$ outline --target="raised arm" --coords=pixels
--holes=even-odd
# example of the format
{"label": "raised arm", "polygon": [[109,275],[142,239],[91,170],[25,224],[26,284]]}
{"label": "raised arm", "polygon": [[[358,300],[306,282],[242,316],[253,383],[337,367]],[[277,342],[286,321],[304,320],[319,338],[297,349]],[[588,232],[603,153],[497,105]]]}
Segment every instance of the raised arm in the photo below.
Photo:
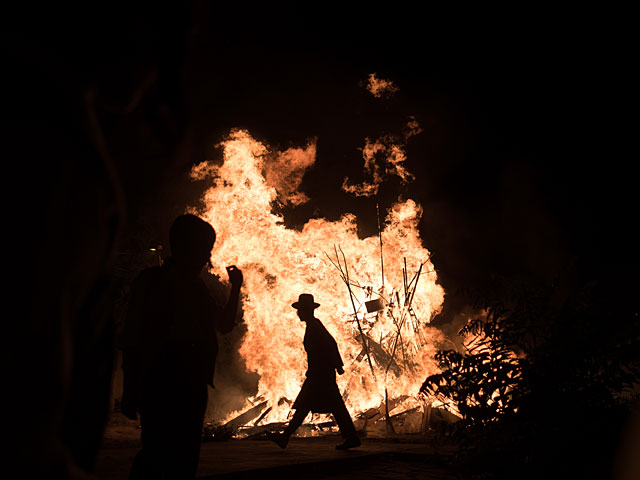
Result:
{"label": "raised arm", "polygon": [[218,327],[221,333],[229,333],[234,327],[239,303],[240,289],[243,282],[243,276],[241,270],[234,265],[227,267],[227,271],[232,288],[226,305],[222,313],[222,317],[219,322]]}

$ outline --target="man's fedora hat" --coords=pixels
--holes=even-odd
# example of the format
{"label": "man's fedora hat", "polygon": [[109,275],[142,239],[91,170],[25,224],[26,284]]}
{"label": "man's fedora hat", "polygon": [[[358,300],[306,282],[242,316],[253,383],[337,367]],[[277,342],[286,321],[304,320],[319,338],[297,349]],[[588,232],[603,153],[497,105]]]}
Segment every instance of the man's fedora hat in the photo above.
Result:
{"label": "man's fedora hat", "polygon": [[312,294],[300,294],[298,301],[293,303],[292,306],[293,308],[298,309],[308,307],[316,308],[320,306],[320,304],[314,302],[314,298]]}

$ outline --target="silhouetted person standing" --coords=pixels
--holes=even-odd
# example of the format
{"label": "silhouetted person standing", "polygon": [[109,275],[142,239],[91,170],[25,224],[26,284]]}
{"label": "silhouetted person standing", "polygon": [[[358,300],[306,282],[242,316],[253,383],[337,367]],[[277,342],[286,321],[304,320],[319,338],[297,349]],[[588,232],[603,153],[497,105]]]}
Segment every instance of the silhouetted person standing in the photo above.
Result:
{"label": "silhouetted person standing", "polygon": [[291,304],[296,310],[301,321],[306,322],[306,329],[304,339],[304,347],[307,353],[308,365],[305,381],[293,405],[296,413],[283,433],[268,433],[268,437],[281,447],[285,448],[290,437],[303,422],[309,412],[320,413],[332,413],[339,427],[344,442],[336,446],[337,449],[346,449],[359,446],[361,442],[357,436],[354,425],[342,398],[336,382],[336,371],[340,374],[344,373],[342,360],[335,340],[320,321],[314,316],[314,310],[321,305],[315,302],[312,294],[300,294],[298,302]]}
{"label": "silhouetted person standing", "polygon": [[206,222],[193,215],[182,215],[175,220],[170,230],[170,246],[172,255],[162,266],[145,269],[134,282],[125,327],[123,361],[124,374],[123,413],[134,420],[139,411],[142,428],[142,449],[135,459],[130,479],[189,479],[195,477],[199,458],[203,419],[207,401],[207,384],[212,386],[218,345],[216,330],[225,333],[233,329],[238,305],[240,288],[243,280],[241,271],[234,266],[227,268],[232,290],[224,311],[217,306],[200,276],[202,269],[208,261],[216,238],[214,229]]}

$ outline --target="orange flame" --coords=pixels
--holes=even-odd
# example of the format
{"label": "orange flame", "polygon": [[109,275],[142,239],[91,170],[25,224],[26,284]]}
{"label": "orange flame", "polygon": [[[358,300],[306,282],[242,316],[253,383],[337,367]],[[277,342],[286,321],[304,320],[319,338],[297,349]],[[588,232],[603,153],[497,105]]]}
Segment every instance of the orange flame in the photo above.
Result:
{"label": "orange flame", "polygon": [[[283,397],[293,400],[299,392],[306,369],[306,356],[302,343],[304,328],[291,305],[301,293],[312,293],[320,306],[315,313],[337,341],[345,366],[345,374],[338,377],[338,384],[352,413],[379,406],[387,387],[389,396],[415,395],[425,378],[437,369],[433,360],[434,344],[441,334],[426,324],[441,310],[445,291],[436,282],[436,275],[427,250],[423,247],[417,228],[422,208],[411,200],[396,203],[389,211],[381,234],[384,241],[384,282],[380,270],[380,243],[377,237],[358,239],[356,217],[347,213],[337,222],[311,218],[300,231],[286,228],[282,217],[271,210],[274,200],[300,202],[305,198],[296,191],[304,171],[315,159],[315,140],[303,148],[274,153],[244,130],[232,130],[223,143],[223,164],[202,163],[193,169],[192,178],[209,180],[212,184],[203,197],[205,208],[197,213],[215,227],[218,237],[211,259],[214,273],[223,278],[225,265],[236,264],[244,272],[243,300],[244,318],[247,328],[240,350],[248,370],[260,374],[258,397],[264,397],[273,408],[263,422],[284,421],[289,413],[289,405],[278,401]],[[360,285],[353,288],[359,319],[367,334],[381,349],[371,353],[375,379],[365,358],[348,291],[331,259],[335,260],[335,247],[342,250],[352,279]],[[408,279],[422,266],[420,277],[416,281],[411,310],[402,305],[406,279],[402,270],[406,258]],[[396,359],[403,368],[389,369],[386,361],[399,330],[402,338],[402,351],[397,346]],[[382,297],[386,309],[377,313],[367,313],[363,302]],[[407,320],[399,327],[398,320],[403,315]],[[294,176],[285,174],[293,166]],[[403,355],[410,360],[404,363]]]}
{"label": "orange flame", "polygon": [[368,82],[366,88],[374,97],[379,98],[392,96],[394,94],[399,90],[392,81],[378,78],[376,73],[371,73],[368,78]]}
{"label": "orange flame", "polygon": [[372,142],[369,138],[365,138],[365,146],[361,149],[364,161],[364,170],[371,177],[371,181],[366,181],[361,184],[349,185],[349,177],[344,178],[342,187],[344,191],[359,196],[369,196],[376,195],[380,186],[385,179],[394,176],[398,177],[404,185],[414,179],[413,175],[405,168],[404,163],[406,159],[405,145],[410,137],[419,134],[422,130],[415,118],[410,118],[404,130],[402,138],[387,134]]}

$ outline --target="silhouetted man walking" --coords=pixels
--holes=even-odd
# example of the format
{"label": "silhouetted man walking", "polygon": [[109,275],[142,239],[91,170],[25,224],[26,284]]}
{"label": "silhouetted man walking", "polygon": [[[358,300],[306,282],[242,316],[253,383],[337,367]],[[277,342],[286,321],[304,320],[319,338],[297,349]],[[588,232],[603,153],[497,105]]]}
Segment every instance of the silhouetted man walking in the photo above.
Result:
{"label": "silhouetted man walking", "polygon": [[298,302],[291,304],[296,310],[301,321],[306,322],[304,345],[308,359],[308,367],[304,384],[292,407],[296,410],[292,419],[283,433],[268,433],[268,437],[282,448],[286,448],[289,438],[303,422],[309,412],[322,413],[332,413],[339,427],[344,442],[335,448],[340,449],[346,449],[359,446],[361,442],[357,436],[354,425],[342,398],[336,382],[335,373],[344,374],[343,363],[335,340],[319,320],[315,318],[314,310],[321,305],[315,302],[312,294],[300,294]]}
{"label": "silhouetted man walking", "polygon": [[199,458],[203,419],[207,401],[207,384],[212,386],[218,345],[216,330],[225,333],[231,331],[234,326],[242,280],[242,272],[234,266],[227,268],[232,290],[224,311],[216,305],[200,276],[202,269],[208,261],[216,238],[214,229],[206,222],[193,215],[182,215],[175,220],[170,230],[170,246],[172,255],[162,266],[145,269],[134,282],[124,332],[124,350],[123,363],[125,384],[122,402],[123,413],[134,420],[139,411],[142,428],[142,449],[136,458],[130,475],[130,479],[190,479],[195,477]]}

